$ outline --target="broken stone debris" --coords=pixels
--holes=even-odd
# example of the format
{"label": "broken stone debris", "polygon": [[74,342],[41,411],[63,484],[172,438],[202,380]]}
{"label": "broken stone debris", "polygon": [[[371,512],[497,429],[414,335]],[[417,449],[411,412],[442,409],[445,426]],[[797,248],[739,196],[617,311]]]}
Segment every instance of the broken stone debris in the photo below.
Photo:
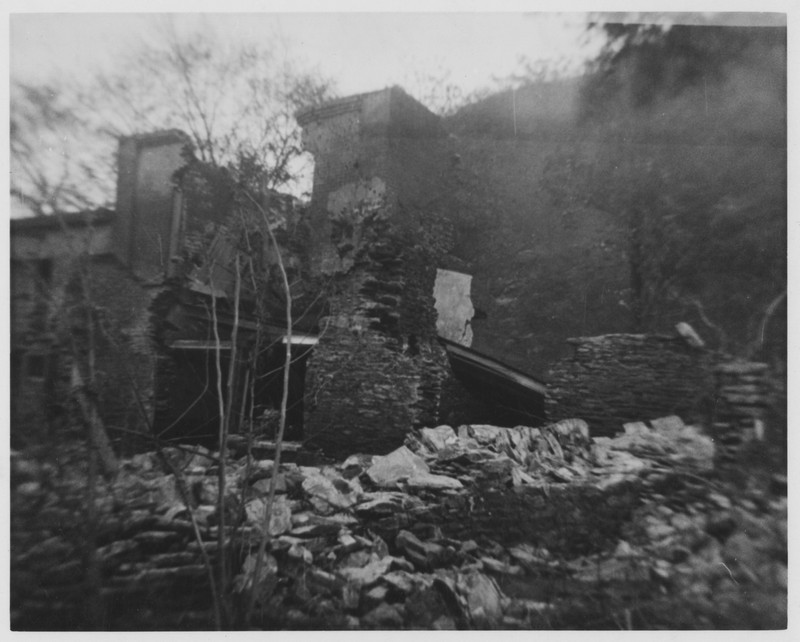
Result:
{"label": "broken stone debris", "polygon": [[[739,500],[709,485],[683,486],[683,496],[660,496],[651,480],[669,476],[670,466],[689,466],[701,476],[714,454],[702,432],[672,418],[626,425],[618,437],[591,439],[584,421],[568,420],[544,427],[507,429],[484,425],[424,429],[409,437],[406,445],[383,457],[353,456],[338,466],[305,467],[262,460],[247,466],[245,460],[230,462],[227,494],[245,499],[224,531],[234,550],[249,550],[239,564],[233,586],[242,595],[257,583],[259,602],[271,619],[262,625],[293,628],[339,627],[344,628],[532,628],[559,616],[559,593],[541,587],[566,586],[581,594],[610,587],[660,595],[678,588],[693,599],[692,608],[711,622],[718,607],[734,612],[743,588],[777,602],[777,618],[785,608],[786,560],[785,499],[766,501],[763,496]],[[209,613],[208,593],[196,589],[206,576],[200,550],[217,559],[216,454],[194,452],[186,469],[195,489],[188,507],[181,501],[174,478],[152,455],[128,459],[119,475],[98,506],[103,515],[97,555],[107,596],[122,595],[128,609],[162,590],[164,613],[154,626],[172,628],[167,612]],[[473,489],[482,482],[509,489],[585,486],[605,490],[636,479],[647,492],[611,548],[587,555],[554,554],[534,541],[505,546],[485,537],[453,539],[425,519],[428,510],[455,497],[471,498]],[[80,599],[78,543],[44,528],[48,535],[12,561],[16,588],[11,616],[16,621],[37,617],[43,608],[74,608],[69,599]],[[273,474],[280,481],[269,522],[269,542],[259,578],[254,578],[257,545],[264,528],[268,483]],[[46,484],[38,484],[36,521],[57,511],[63,499],[46,494]],[[35,503],[27,489],[19,490],[40,472],[20,476],[15,503],[17,511]],[[202,543],[194,541],[190,512],[200,527]],[[66,598],[56,605],[46,598],[57,588]]]}
{"label": "broken stone debris", "polygon": [[367,469],[367,474],[374,484],[380,487],[396,487],[399,482],[404,481],[416,476],[429,474],[430,469],[423,459],[413,453],[406,446],[402,446],[386,456],[374,457],[372,465]]}
{"label": "broken stone debris", "polygon": [[[270,535],[277,536],[292,529],[292,515],[291,508],[284,495],[275,495],[269,515],[269,524],[268,531]],[[253,525],[261,534],[266,530],[267,498],[258,498],[247,503],[245,507],[245,514],[248,523]]]}

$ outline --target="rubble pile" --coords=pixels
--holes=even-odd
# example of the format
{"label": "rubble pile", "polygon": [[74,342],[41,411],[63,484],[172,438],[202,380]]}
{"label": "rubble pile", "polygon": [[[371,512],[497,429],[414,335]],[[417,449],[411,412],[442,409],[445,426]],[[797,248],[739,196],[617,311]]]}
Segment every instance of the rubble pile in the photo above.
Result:
{"label": "rubble pile", "polygon": [[[756,489],[749,496],[733,498],[710,479],[713,445],[700,431],[672,417],[628,426],[615,438],[590,438],[585,422],[570,419],[546,427],[506,429],[483,425],[425,428],[409,436],[405,445],[384,456],[356,454],[337,465],[307,466],[244,458],[227,462],[224,503],[228,560],[235,609],[242,611],[257,578],[256,628],[420,629],[670,627],[722,626],[746,615],[742,602],[764,627],[786,618],[786,500]],[[211,594],[202,549],[216,569],[219,528],[218,455],[198,447],[167,450],[170,467],[152,452],[125,461],[117,478],[95,493],[96,527],[92,528],[105,626],[111,629],[193,629],[213,627]],[[53,473],[19,455],[12,457],[12,628],[80,628],[87,596],[85,529],[80,522],[86,480],[61,480],[56,493]],[[258,565],[259,543],[263,537],[269,487],[276,486],[265,555]],[[178,470],[188,495],[188,505],[170,469]]]}

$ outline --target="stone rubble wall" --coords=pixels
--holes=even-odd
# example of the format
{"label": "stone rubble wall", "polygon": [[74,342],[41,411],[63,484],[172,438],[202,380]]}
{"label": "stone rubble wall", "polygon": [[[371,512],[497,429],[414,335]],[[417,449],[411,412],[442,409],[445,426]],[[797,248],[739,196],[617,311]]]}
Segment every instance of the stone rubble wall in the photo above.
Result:
{"label": "stone rubble wall", "polygon": [[358,452],[385,453],[401,444],[406,433],[414,427],[438,423],[443,382],[450,375],[446,355],[437,340],[434,289],[436,269],[451,243],[450,224],[437,204],[448,146],[438,118],[397,88],[390,89],[332,102],[299,115],[305,147],[315,156],[314,186],[309,214],[310,231],[309,272],[333,284],[325,293],[331,314],[320,320],[320,338],[308,360],[304,429],[306,444],[335,456]]}
{"label": "stone rubble wall", "polygon": [[688,421],[696,421],[708,427],[716,443],[718,466],[737,465],[743,447],[755,441],[766,440],[777,446],[786,441],[786,398],[772,376],[768,364],[734,359],[728,355],[691,347],[678,336],[616,334],[568,340],[575,348],[573,357],[558,362],[551,371],[547,404],[549,419],[554,420],[577,416],[587,420],[594,435],[610,435],[627,423],[675,414]]}
{"label": "stone rubble wall", "polygon": [[713,371],[716,389],[712,428],[716,446],[716,466],[721,467],[731,467],[740,463],[743,447],[755,441],[762,441],[766,438],[773,440],[785,437],[785,430],[776,425],[774,409],[780,402],[770,384],[767,364],[753,362],[735,361],[717,365]]}
{"label": "stone rubble wall", "polygon": [[[147,431],[148,422],[152,421],[156,392],[155,367],[158,353],[153,336],[152,321],[152,304],[159,291],[159,286],[145,286],[127,270],[114,261],[110,260],[97,264],[91,277],[93,303],[101,308],[101,324],[104,329],[97,333],[96,379],[99,390],[98,408],[120,452],[129,453],[141,449],[142,445],[133,433]],[[123,430],[114,432],[115,427]]]}
{"label": "stone rubble wall", "polygon": [[435,422],[438,418],[442,384],[448,373],[446,354],[431,332],[434,322],[431,314],[407,314],[409,299],[421,299],[429,280],[432,287],[433,273],[412,274],[392,260],[392,266],[374,264],[368,269],[353,270],[341,285],[338,293],[330,297],[331,315],[322,320],[320,338],[309,361],[306,383],[306,407],[305,436],[308,447],[323,449],[330,456],[345,456],[353,451],[385,453],[402,444],[405,435],[412,427]]}
{"label": "stone rubble wall", "polygon": [[557,362],[549,372],[548,415],[552,421],[573,416],[586,419],[594,435],[611,435],[626,423],[676,414],[688,421],[708,417],[714,386],[712,367],[719,357],[710,352],[688,346],[682,338],[663,335],[623,334],[610,334],[594,337],[573,338],[567,341],[574,347],[574,356]]}
{"label": "stone rubble wall", "polygon": [[[132,434],[144,431],[148,422],[142,412],[152,417],[155,385],[154,370],[157,351],[151,334],[151,306],[157,288],[144,286],[111,256],[93,257],[85,276],[89,291],[85,298],[78,292],[79,276],[75,265],[65,266],[51,293],[53,300],[49,324],[40,335],[47,365],[45,375],[41,382],[26,380],[17,382],[20,394],[12,405],[12,426],[16,445],[46,441],[59,432],[69,430],[71,388],[70,371],[73,360],[72,348],[60,338],[75,332],[77,349],[83,354],[82,361],[85,369],[90,341],[94,348],[94,383],[90,390],[103,422],[107,427],[118,451],[129,452],[137,446]],[[86,330],[85,305],[92,306],[95,323],[91,333]],[[47,436],[33,431],[49,431]]]}

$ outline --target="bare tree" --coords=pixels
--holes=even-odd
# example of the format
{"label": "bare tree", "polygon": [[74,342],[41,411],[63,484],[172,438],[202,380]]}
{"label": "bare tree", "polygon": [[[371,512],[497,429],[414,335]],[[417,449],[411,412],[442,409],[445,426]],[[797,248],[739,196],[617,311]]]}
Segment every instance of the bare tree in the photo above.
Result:
{"label": "bare tree", "polygon": [[59,83],[37,86],[12,80],[10,95],[10,173],[11,195],[35,215],[47,215],[59,211],[68,211],[110,205],[113,199],[114,171],[110,163],[113,141],[104,141],[93,134],[90,124],[77,107],[78,97],[68,86]]}
{"label": "bare tree", "polygon": [[308,159],[301,149],[300,130],[293,116],[298,109],[333,97],[331,81],[293,61],[288,46],[277,38],[259,44],[225,41],[208,26],[189,33],[180,33],[172,21],[154,23],[153,32],[111,70],[97,73],[87,81],[53,80],[48,86],[32,86],[12,81],[11,126],[12,152],[12,192],[37,214],[80,209],[112,203],[114,190],[116,138],[123,135],[174,128],[188,132],[199,160],[221,167],[236,165],[244,157],[264,170],[268,187],[298,190]]}
{"label": "bare tree", "polygon": [[464,91],[452,78],[452,72],[441,64],[439,64],[423,72],[418,70],[405,77],[403,84],[407,91],[432,111],[442,117],[450,116],[469,102],[471,98]]}

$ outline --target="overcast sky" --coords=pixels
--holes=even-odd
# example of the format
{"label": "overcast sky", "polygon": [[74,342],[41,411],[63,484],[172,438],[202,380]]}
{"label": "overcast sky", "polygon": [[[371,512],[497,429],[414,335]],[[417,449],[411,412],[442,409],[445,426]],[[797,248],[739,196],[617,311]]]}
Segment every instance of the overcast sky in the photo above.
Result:
{"label": "overcast sky", "polygon": [[[202,21],[229,38],[251,40],[281,36],[288,42],[292,55],[319,67],[323,73],[335,79],[342,95],[377,89],[390,84],[407,82],[415,71],[439,67],[451,70],[452,80],[468,91],[487,85],[494,76],[508,75],[515,70],[520,56],[553,60],[565,58],[577,64],[597,49],[597,43],[585,44],[585,17],[550,14],[482,13],[464,14],[454,13],[416,14],[311,13],[307,14],[187,14],[174,16],[177,25],[188,30]],[[11,16],[11,72],[14,77],[29,80],[46,80],[49,76],[78,73],[114,63],[118,56],[152,31],[156,17],[142,14],[31,14]]]}
{"label": "overcast sky", "polygon": [[[576,65],[598,51],[598,40],[586,38],[587,13],[451,12],[434,13],[204,13],[184,13],[173,16],[178,28],[191,29],[201,21],[232,39],[257,40],[280,36],[288,42],[292,55],[318,67],[326,75],[335,80],[342,95],[378,89],[391,84],[408,84],[415,72],[439,68],[450,70],[452,81],[467,92],[487,86],[494,77],[505,77],[518,69],[519,58],[554,60],[565,59]],[[46,13],[14,14],[10,16],[10,70],[13,77],[33,81],[43,81],[50,77],[85,73],[100,66],[113,65],[120,55],[153,31],[154,20],[165,19],[151,14]],[[762,14],[738,15],[727,13],[710,19],[730,23],[781,20]],[[663,20],[700,21],[709,19],[708,14],[638,14],[646,20]],[[529,6],[571,9],[576,3],[536,3]],[[277,6],[270,2],[261,7]]]}

